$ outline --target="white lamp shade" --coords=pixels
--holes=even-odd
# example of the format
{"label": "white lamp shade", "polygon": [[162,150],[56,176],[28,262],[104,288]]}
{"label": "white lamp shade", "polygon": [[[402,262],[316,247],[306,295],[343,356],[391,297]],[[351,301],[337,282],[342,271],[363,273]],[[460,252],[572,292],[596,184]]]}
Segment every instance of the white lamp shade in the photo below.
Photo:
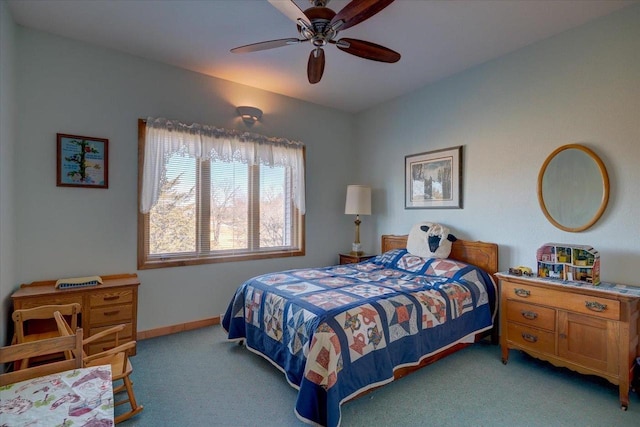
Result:
{"label": "white lamp shade", "polygon": [[361,185],[348,185],[345,208],[345,214],[362,215],[371,215],[371,189],[369,186]]}

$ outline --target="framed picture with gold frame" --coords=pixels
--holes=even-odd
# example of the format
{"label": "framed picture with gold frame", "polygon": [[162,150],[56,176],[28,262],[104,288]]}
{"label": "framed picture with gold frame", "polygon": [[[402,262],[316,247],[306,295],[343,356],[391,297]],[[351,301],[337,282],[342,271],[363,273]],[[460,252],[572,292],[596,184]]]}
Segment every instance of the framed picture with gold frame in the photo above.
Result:
{"label": "framed picture with gold frame", "polygon": [[57,133],[57,186],[96,188],[108,188],[108,139]]}
{"label": "framed picture with gold frame", "polygon": [[450,208],[462,208],[462,145],[450,148],[443,149],[405,156],[405,209]]}

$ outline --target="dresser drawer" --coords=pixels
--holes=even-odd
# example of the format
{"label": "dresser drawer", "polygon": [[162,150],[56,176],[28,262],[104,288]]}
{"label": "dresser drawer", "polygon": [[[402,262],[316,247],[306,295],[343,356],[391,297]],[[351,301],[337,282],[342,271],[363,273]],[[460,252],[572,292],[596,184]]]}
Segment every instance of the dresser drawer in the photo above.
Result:
{"label": "dresser drawer", "polygon": [[503,290],[507,298],[511,300],[543,305],[592,315],[598,317],[614,320],[619,320],[620,316],[620,302],[614,299],[611,299],[571,293],[569,288],[567,291],[556,290],[529,285],[504,281],[503,284]]}
{"label": "dresser drawer", "polygon": [[555,354],[555,333],[546,331],[510,322],[507,322],[507,334],[508,340],[522,347],[525,347],[538,352],[550,354]]}
{"label": "dresser drawer", "polygon": [[37,307],[45,305],[62,305],[66,304],[77,303],[82,305],[83,301],[82,299],[82,295],[78,294],[57,294],[44,297],[25,299],[18,302],[16,304],[21,309],[25,309]]}
{"label": "dresser drawer", "polygon": [[131,304],[125,304],[123,305],[119,305],[100,307],[91,309],[90,318],[91,328],[97,325],[104,324],[108,324],[113,325],[122,323],[131,322],[133,314],[133,309]]}
{"label": "dresser drawer", "polygon": [[[109,335],[103,340],[94,342],[89,345],[88,354],[95,354],[115,347],[115,335]],[[125,328],[119,333],[118,338],[118,343],[119,345],[133,340],[132,335],[133,328],[131,323],[125,323]],[[111,327],[115,326],[113,325],[103,327],[91,328],[90,335],[92,336]]]}
{"label": "dresser drawer", "polygon": [[506,312],[507,320],[524,324],[538,328],[545,329],[552,332],[555,331],[556,319],[556,311],[550,308],[514,301],[509,301]]}
{"label": "dresser drawer", "polygon": [[[111,340],[112,341],[108,341],[96,343],[92,343],[89,347],[88,354],[92,355],[111,349],[115,347],[115,341]],[[135,347],[128,351],[129,355],[135,355],[136,349]],[[120,340],[118,344],[123,344],[131,340]]]}
{"label": "dresser drawer", "polygon": [[90,295],[90,305],[92,308],[105,305],[131,303],[133,300],[133,290],[118,290],[120,291],[104,292],[98,293]]}
{"label": "dresser drawer", "polygon": [[[124,323],[125,327],[118,335],[120,343],[123,343],[132,340],[132,323]],[[116,325],[107,325],[109,326],[91,328],[89,336],[92,336]],[[105,338],[113,340],[116,335],[111,335]],[[122,323],[117,323],[120,324]]]}
{"label": "dresser drawer", "polygon": [[566,309],[576,312],[611,320],[620,320],[620,301],[604,298],[584,295],[570,294],[563,302]]}

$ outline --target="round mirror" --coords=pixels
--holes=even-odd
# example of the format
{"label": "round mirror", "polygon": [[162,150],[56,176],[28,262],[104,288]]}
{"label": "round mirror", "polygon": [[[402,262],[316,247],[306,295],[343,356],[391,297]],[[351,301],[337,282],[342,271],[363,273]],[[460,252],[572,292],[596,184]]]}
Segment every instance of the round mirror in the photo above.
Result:
{"label": "round mirror", "polygon": [[552,224],[565,231],[576,232],[585,230],[592,226],[602,215],[607,205],[609,196],[609,181],[607,172],[603,162],[593,151],[579,144],[570,144],[558,148],[550,154],[542,166],[538,176],[538,185],[537,189],[539,202],[543,213]]}

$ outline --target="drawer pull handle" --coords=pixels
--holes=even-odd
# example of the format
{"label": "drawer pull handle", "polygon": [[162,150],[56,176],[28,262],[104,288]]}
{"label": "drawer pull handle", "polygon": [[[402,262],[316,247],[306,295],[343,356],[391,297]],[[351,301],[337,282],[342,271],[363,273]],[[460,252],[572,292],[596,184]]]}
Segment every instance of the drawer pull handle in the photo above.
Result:
{"label": "drawer pull handle", "polygon": [[536,343],[538,339],[537,336],[527,333],[522,333],[521,335],[524,340],[532,343]]}
{"label": "drawer pull handle", "polygon": [[514,291],[515,294],[520,297],[524,297],[525,298],[530,296],[530,291],[525,289],[519,288],[515,288]]}
{"label": "drawer pull handle", "polygon": [[530,311],[522,311],[521,314],[525,319],[531,320],[535,320],[538,316],[538,314],[534,312]]}
{"label": "drawer pull handle", "polygon": [[606,310],[607,306],[606,304],[603,304],[596,301],[585,301],[585,306],[590,310],[597,312],[602,312]]}
{"label": "drawer pull handle", "polygon": [[116,295],[117,296],[112,296],[104,297],[103,300],[106,301],[111,301],[116,300],[120,298],[120,296]]}
{"label": "drawer pull handle", "polygon": [[118,314],[121,311],[119,310],[113,310],[115,311],[104,312],[103,315],[106,316],[110,316]]}

